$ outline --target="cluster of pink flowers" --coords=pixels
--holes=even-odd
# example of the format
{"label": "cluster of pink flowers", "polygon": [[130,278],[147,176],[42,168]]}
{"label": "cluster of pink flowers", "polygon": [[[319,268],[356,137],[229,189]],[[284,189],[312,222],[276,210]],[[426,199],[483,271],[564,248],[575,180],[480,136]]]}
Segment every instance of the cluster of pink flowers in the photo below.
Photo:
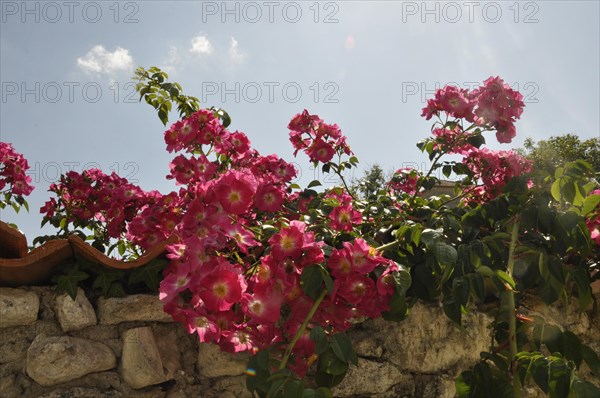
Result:
{"label": "cluster of pink flowers", "polygon": [[26,175],[26,171],[29,167],[28,163],[22,154],[16,152],[10,143],[0,142],[0,192],[5,193],[10,193],[17,196],[27,196],[33,191],[34,187],[30,185],[31,181],[31,177]]}
{"label": "cluster of pink flowers", "polygon": [[483,184],[467,188],[468,195],[464,198],[467,203],[483,203],[493,199],[501,193],[502,189],[511,178],[517,176],[528,173],[532,170],[532,162],[513,151],[493,151],[486,148],[480,149],[472,149],[463,160],[463,164],[467,166],[472,173],[475,181],[482,181]]}
{"label": "cluster of pink flowers", "polygon": [[[216,153],[229,156],[235,159],[239,157],[245,156],[250,149],[250,144],[247,136],[243,133],[236,131],[232,133],[226,130],[213,111],[206,109],[201,109],[188,117],[173,124],[165,133],[165,141],[167,145],[167,151],[171,152],[184,150],[189,153],[201,152],[203,146],[207,146],[214,150]],[[201,163],[205,163],[206,159],[195,159]],[[208,170],[200,174],[208,174]]]}
{"label": "cluster of pink flowers", "polygon": [[490,77],[484,81],[483,85],[472,91],[451,86],[447,86],[442,89],[436,91],[434,98],[427,101],[427,106],[423,109],[422,116],[428,120],[434,116],[440,116],[440,112],[444,112],[449,116],[458,119],[464,119],[479,126],[495,130],[497,139],[501,143],[510,143],[517,133],[514,124],[520,117],[524,108],[523,97],[519,92],[514,90],[499,77]]}
{"label": "cluster of pink flowers", "polygon": [[352,204],[353,202],[352,197],[344,191],[338,188],[331,191],[325,197],[334,199],[337,203],[333,210],[329,213],[330,225],[333,230],[343,232],[350,232],[354,226],[362,223],[362,215],[358,210],[354,209]]}
{"label": "cluster of pink flowers", "polygon": [[[179,242],[168,247],[170,262],[160,287],[160,297],[168,313],[185,325],[190,333],[197,333],[201,342],[217,342],[222,349],[233,352],[262,349],[291,338],[296,334],[314,303],[314,299],[306,295],[301,284],[302,271],[308,267],[321,267],[333,276],[334,288],[319,307],[313,318],[314,324],[326,325],[329,331],[344,331],[354,316],[378,316],[388,308],[394,285],[390,273],[394,265],[380,256],[362,239],[345,242],[326,259],[324,248],[325,244],[298,215],[298,210],[306,209],[307,199],[291,193],[288,185],[296,173],[292,165],[273,155],[263,156],[252,149],[246,136],[238,132],[230,134],[209,111],[201,111],[173,125],[164,135],[169,150],[185,151],[191,156],[178,155],[171,164],[170,177],[183,186],[177,196],[184,202],[175,205],[181,210],[173,216],[174,232],[179,238]],[[326,123],[305,111],[290,122],[290,138],[297,152],[303,148],[312,161],[329,162],[334,154],[351,153],[338,127]],[[361,213],[353,208],[351,196],[339,190],[333,190],[325,196],[335,205],[329,214],[330,227],[336,232],[348,232],[363,221]],[[137,236],[148,236],[144,229],[159,223],[164,214],[153,206],[144,210],[130,223],[129,232]],[[308,339],[308,329],[294,349],[294,360],[291,367],[301,375],[306,371],[307,360],[314,352],[314,343]],[[207,159],[211,147],[220,155],[213,162]],[[156,233],[165,234],[168,229],[164,228]],[[379,278],[372,276],[377,267]],[[237,141],[230,147],[224,143]]]}
{"label": "cluster of pink flowers", "polygon": [[442,128],[433,128],[432,133],[436,138],[434,149],[438,151],[450,154],[457,154],[466,155],[470,150],[476,148],[468,142],[468,138],[472,135],[471,134],[460,129],[457,125],[454,129]]}
{"label": "cluster of pink flowers", "polygon": [[126,237],[129,241],[145,250],[153,248],[157,244],[172,235],[177,225],[181,222],[184,203],[183,199],[176,193],[172,192],[167,195],[162,195],[155,191],[151,191],[146,193],[147,204],[143,205],[133,219],[128,223]]}
{"label": "cluster of pink flowers", "polygon": [[141,208],[152,203],[156,197],[162,196],[157,192],[146,193],[140,188],[130,183],[113,172],[110,176],[97,169],[89,169],[80,173],[71,171],[61,177],[60,181],[50,185],[49,191],[55,193],[57,198],[51,198],[39,211],[44,214],[44,219],[50,220],[57,214],[63,214],[69,223],[73,223],[77,226],[85,225],[88,221],[93,220],[105,224],[107,238],[121,238],[125,232],[127,223],[133,219]]}
{"label": "cluster of pink flowers", "polygon": [[327,124],[316,115],[310,115],[307,110],[302,111],[304,112],[293,117],[288,126],[290,130],[290,141],[295,149],[294,156],[300,150],[304,150],[312,162],[319,162],[326,163],[330,161],[335,154],[341,155],[342,154],[351,155],[352,151],[346,142],[346,137],[342,135],[339,127],[335,124]]}
{"label": "cluster of pink flowers", "polygon": [[392,178],[387,185],[390,190],[397,193],[405,193],[410,195],[414,195],[417,190],[418,180],[419,176],[417,170],[409,168],[403,168],[396,170]]}

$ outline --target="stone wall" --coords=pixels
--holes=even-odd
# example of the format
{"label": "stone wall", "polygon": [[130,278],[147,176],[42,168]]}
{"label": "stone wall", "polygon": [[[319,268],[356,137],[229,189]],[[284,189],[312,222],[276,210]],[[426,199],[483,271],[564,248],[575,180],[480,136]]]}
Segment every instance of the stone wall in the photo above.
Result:
{"label": "stone wall", "polygon": [[[170,317],[163,313],[161,304],[155,296],[137,295],[120,298],[89,300],[81,289],[75,301],[65,295],[58,295],[50,287],[30,287],[21,289],[0,288],[0,397],[170,397],[250,397],[245,388],[246,357],[221,353],[217,347],[198,343],[196,337],[188,335],[181,325],[171,322]],[[467,316],[465,332],[456,328],[438,307],[416,304],[408,319],[398,324],[377,320],[367,321],[356,325],[350,333],[360,358],[358,367],[352,367],[343,383],[333,391],[336,397],[370,397],[383,398],[412,397],[450,398],[454,396],[454,379],[457,373],[478,361],[480,351],[487,349],[490,341],[488,316],[477,312]],[[573,309],[567,317],[561,309],[551,309],[547,314],[572,329],[600,352],[599,312],[596,305],[589,312],[580,314]]]}

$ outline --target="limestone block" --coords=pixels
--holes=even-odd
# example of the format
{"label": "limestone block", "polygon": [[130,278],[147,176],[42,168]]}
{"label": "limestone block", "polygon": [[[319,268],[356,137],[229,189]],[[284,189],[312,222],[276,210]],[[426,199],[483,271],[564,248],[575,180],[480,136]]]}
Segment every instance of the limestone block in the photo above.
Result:
{"label": "limestone block", "polygon": [[0,328],[33,324],[37,320],[40,303],[37,293],[27,291],[22,289],[4,288],[0,288]]}
{"label": "limestone block", "polygon": [[350,365],[348,372],[342,382],[333,390],[335,397],[348,397],[356,395],[370,395],[382,393],[401,381],[406,377],[394,366],[388,363],[380,363],[360,358],[358,362],[358,366]]}
{"label": "limestone block", "polygon": [[53,337],[37,337],[27,351],[26,368],[27,374],[40,385],[48,386],[73,380],[90,373],[99,372],[111,369],[116,366],[116,359],[114,353],[109,347],[102,343],[74,337],[65,336]]}
{"label": "limestone block", "polygon": [[201,343],[199,346],[198,365],[198,369],[201,376],[207,377],[236,376],[244,374],[246,371],[249,358],[247,354],[233,354],[221,351],[217,345],[213,344]]}
{"label": "limestone block", "polygon": [[76,299],[74,300],[67,294],[62,294],[57,296],[55,301],[56,315],[61,327],[64,332],[79,330],[83,329],[89,326],[96,325],[97,321],[95,312],[91,304],[85,295],[82,289],[78,288]]}
{"label": "limestone block", "polygon": [[137,389],[156,384],[161,383],[167,380],[160,354],[150,327],[141,327],[127,330],[123,334],[122,369],[121,369],[123,378],[128,385],[135,389]]}
{"label": "limestone block", "polygon": [[128,296],[121,298],[100,298],[98,301],[98,312],[100,324],[111,325],[129,321],[150,321],[171,322],[172,318],[163,311],[163,305],[158,298],[158,296],[140,294]]}
{"label": "limestone block", "polygon": [[416,373],[425,373],[430,374],[449,370],[453,371],[466,368],[480,360],[480,351],[486,351],[489,347],[489,331],[487,327],[491,320],[487,315],[480,313],[473,313],[463,317],[464,330],[459,329],[452,321],[445,316],[441,307],[429,305],[418,302],[411,309],[409,317],[400,323],[396,324],[377,319],[371,323],[371,327],[383,340],[383,359],[391,362],[401,369]]}

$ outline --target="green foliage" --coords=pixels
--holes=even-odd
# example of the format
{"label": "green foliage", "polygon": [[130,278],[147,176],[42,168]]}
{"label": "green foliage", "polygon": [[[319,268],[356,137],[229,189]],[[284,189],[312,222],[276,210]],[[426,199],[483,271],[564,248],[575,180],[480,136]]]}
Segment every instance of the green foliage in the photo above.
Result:
{"label": "green foliage", "polygon": [[[542,141],[536,145],[528,140],[525,147],[538,170],[534,174],[517,176],[509,181],[495,199],[482,204],[456,205],[465,194],[464,188],[476,186],[472,172],[462,163],[440,160],[445,153],[440,141],[430,138],[419,142],[418,147],[433,162],[427,175],[410,174],[417,179],[416,193],[388,193],[385,174],[379,165],[370,166],[362,178],[347,186],[341,172],[357,165],[358,159],[323,164],[321,171],[338,174],[345,188],[335,188],[339,194],[345,190],[355,199],[351,205],[363,215],[362,223],[348,231],[336,231],[330,226],[329,217],[339,201],[313,189],[321,186],[320,180],[311,181],[303,191],[298,185],[291,185],[308,204],[301,218],[323,241],[323,250],[326,255],[361,236],[384,257],[395,262],[396,269],[388,275],[392,281],[390,308],[382,314],[386,320],[401,321],[408,316],[412,304],[418,300],[441,304],[444,312],[459,328],[465,328],[463,317],[475,308],[493,308],[492,337],[489,352],[481,352],[481,361],[472,368],[462,372],[456,381],[457,395],[462,398],[519,396],[523,385],[534,383],[551,397],[600,397],[597,387],[576,375],[583,362],[596,374],[600,374],[600,362],[596,353],[571,332],[546,323],[543,318],[530,319],[520,315],[520,305],[528,295],[537,296],[547,305],[576,295],[580,310],[588,309],[592,301],[590,284],[598,267],[599,252],[586,225],[588,215],[596,211],[600,198],[589,193],[599,185],[594,178],[600,167],[597,139],[581,142],[574,135]],[[296,334],[282,356],[279,346],[259,351],[248,362],[246,386],[254,396],[286,398],[332,397],[331,389],[342,381],[350,366],[359,362],[348,335],[334,332],[329,325],[317,325],[310,320],[327,294],[334,294],[334,282],[324,263],[304,265],[300,279],[302,291],[315,302]],[[157,291],[166,260],[159,260],[135,270],[113,271],[79,261],[64,267],[55,279],[59,289],[74,296],[78,284],[106,296],[142,291]],[[183,94],[180,84],[169,82],[166,73],[154,67],[136,70],[139,96],[155,109],[161,122],[166,125],[171,111],[176,108],[180,117],[190,116],[200,108],[198,99]],[[455,184],[453,195],[426,196],[425,192],[437,184],[436,170],[448,178],[453,174],[462,179]],[[100,249],[107,246],[95,224],[74,226],[76,232]],[[307,359],[293,352],[294,344],[307,334],[315,345],[314,355]],[[299,377],[288,368],[288,364],[298,364],[308,360],[310,381]],[[477,148],[486,143],[479,128],[469,129],[468,142]],[[47,221],[65,233],[72,233],[65,218],[59,216]],[[278,229],[267,222],[258,229],[267,239]],[[125,242],[114,242],[109,248],[123,254],[130,249]],[[223,110],[211,108],[227,128],[231,119]],[[454,129],[460,123],[451,119],[443,123],[443,128]],[[86,237],[85,229],[94,232]]]}
{"label": "green foliage", "polygon": [[162,271],[168,263],[165,259],[154,259],[143,267],[127,270],[116,270],[92,263],[78,258],[75,262],[66,264],[59,268],[52,279],[56,285],[57,291],[68,294],[75,300],[78,286],[89,292],[106,297],[122,297],[127,294],[148,293],[157,293]]}
{"label": "green foliage", "polygon": [[368,167],[361,178],[352,181],[351,187],[351,191],[358,193],[361,199],[368,200],[376,199],[377,195],[381,190],[385,190],[385,186],[390,177],[389,175],[386,175],[380,165],[376,164]]}
{"label": "green foliage", "polygon": [[256,394],[260,397],[296,398],[313,397],[332,397],[331,388],[340,383],[343,379],[350,364],[358,364],[358,357],[347,335],[340,333],[331,335],[319,326],[315,326],[309,333],[309,337],[315,344],[316,365],[315,384],[312,388],[307,388],[302,380],[297,377],[287,368],[281,368],[281,362],[273,356],[270,349],[260,351],[250,359],[248,366],[246,384],[249,391]]}
{"label": "green foliage", "polygon": [[583,141],[577,136],[572,134],[567,134],[562,136],[553,136],[546,140],[542,140],[535,142],[530,138],[526,139],[524,143],[524,148],[520,150],[523,154],[533,161],[534,168],[540,170],[546,170],[551,173],[558,167],[567,162],[572,162],[579,159],[585,161],[591,165],[595,173],[600,173],[600,138],[594,138]]}
{"label": "green foliage", "polygon": [[[136,90],[140,95],[140,101],[143,99],[156,110],[160,121],[166,126],[169,120],[169,114],[175,105],[180,118],[187,117],[200,109],[200,101],[195,97],[182,94],[182,88],[179,83],[173,82],[167,82],[168,74],[156,67],[151,67],[147,70],[142,67],[138,67],[135,72],[134,80],[138,82],[136,85]],[[222,122],[226,128],[230,125],[231,119],[227,112],[221,109],[211,108],[215,114]]]}
{"label": "green foliage", "polygon": [[21,208],[25,208],[28,213],[29,211],[29,207],[28,203],[25,198],[21,195],[14,195],[9,191],[2,193],[0,197],[0,209],[5,209],[7,206],[11,206],[16,213],[18,214]]}

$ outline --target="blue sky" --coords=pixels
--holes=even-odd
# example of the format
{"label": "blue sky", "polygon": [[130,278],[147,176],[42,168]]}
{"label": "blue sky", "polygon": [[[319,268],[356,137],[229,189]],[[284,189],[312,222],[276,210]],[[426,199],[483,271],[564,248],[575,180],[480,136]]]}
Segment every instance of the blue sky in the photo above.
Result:
{"label": "blue sky", "polygon": [[517,125],[517,138],[509,145],[498,145],[491,136],[487,141],[495,149],[520,146],[527,136],[537,140],[572,132],[583,138],[599,137],[600,82],[599,1],[499,1],[493,2],[351,1],[244,2],[182,1],[67,1],[0,1],[0,27],[0,132],[2,141],[9,142],[29,159],[35,191],[29,198],[31,212],[16,215],[12,209],[2,210],[1,220],[17,223],[30,239],[53,230],[40,230],[39,208],[49,196],[47,188],[62,172],[97,167],[108,173],[114,171],[146,188],[169,192],[176,187],[165,179],[172,156],[165,151],[162,125],[149,105],[138,103],[130,80],[136,66],[160,66],[182,85],[186,93],[200,98],[206,106],[224,107],[233,118],[232,130],[244,131],[262,154],[276,153],[299,166],[304,184],[316,176],[303,156],[294,161],[286,127],[291,117],[305,108],[340,126],[361,162],[357,177],[367,165],[378,163],[388,170],[410,165],[425,169],[429,166],[414,144],[429,134],[430,123],[419,117],[426,98],[449,82],[472,89],[488,77],[498,75],[525,95],[526,110]]}

